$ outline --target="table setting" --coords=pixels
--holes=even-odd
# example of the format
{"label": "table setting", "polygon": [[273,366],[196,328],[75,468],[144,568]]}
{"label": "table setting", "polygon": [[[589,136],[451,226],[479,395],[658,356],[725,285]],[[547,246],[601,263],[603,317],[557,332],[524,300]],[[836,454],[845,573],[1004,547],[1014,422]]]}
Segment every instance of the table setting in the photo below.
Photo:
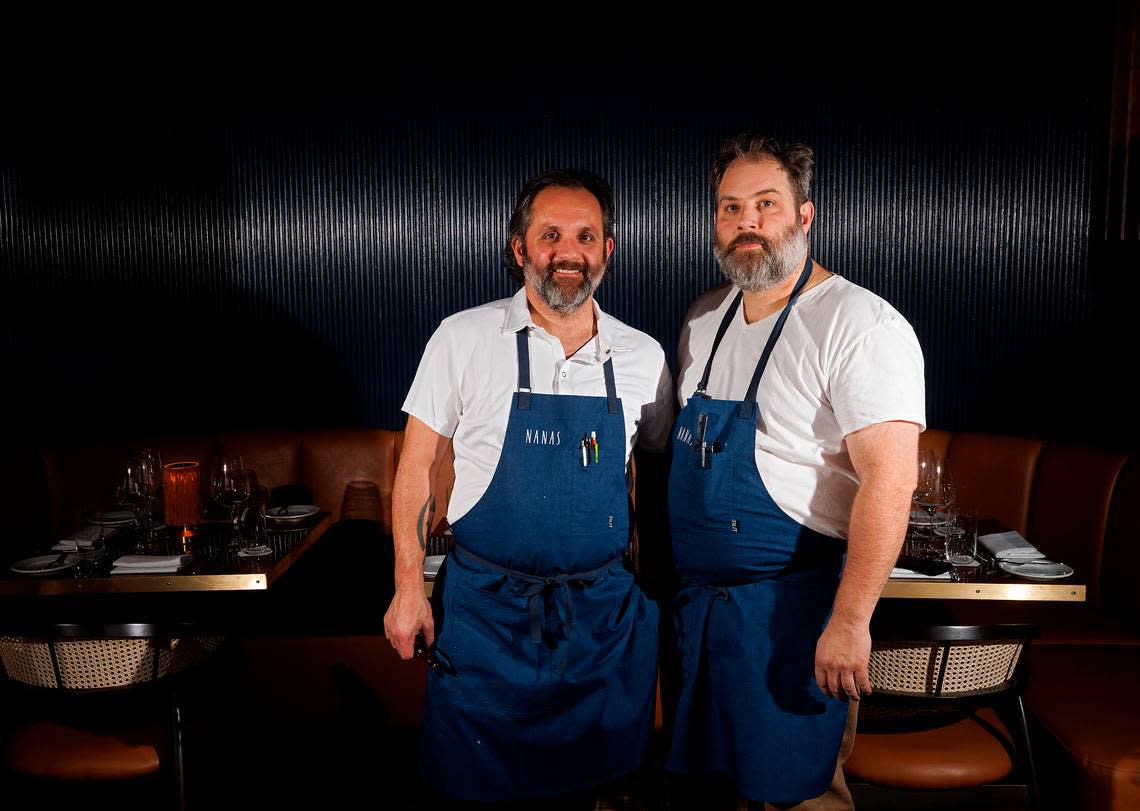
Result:
{"label": "table setting", "polygon": [[[172,462],[163,466],[159,452],[146,449],[131,453],[119,468],[123,472],[108,485],[106,503],[88,503],[76,512],[73,533],[40,547],[43,552],[9,563],[0,579],[0,589],[12,593],[51,593],[196,588],[266,588],[270,575],[279,576],[316,528],[331,523],[329,515],[314,504],[278,503],[237,454],[226,454],[219,449],[207,468],[207,477],[200,477],[201,462]],[[276,488],[294,499],[296,487]],[[74,589],[59,582],[68,578],[76,582]]]}
{"label": "table setting", "polygon": [[892,580],[920,581],[937,580],[959,583],[988,582],[1013,578],[1047,581],[1062,580],[1073,575],[1073,569],[1062,562],[1050,560],[1017,532],[1001,526],[995,521],[981,518],[973,511],[959,503],[958,492],[946,461],[937,459],[931,450],[920,450],[917,457],[918,473],[905,541],[891,576]]}

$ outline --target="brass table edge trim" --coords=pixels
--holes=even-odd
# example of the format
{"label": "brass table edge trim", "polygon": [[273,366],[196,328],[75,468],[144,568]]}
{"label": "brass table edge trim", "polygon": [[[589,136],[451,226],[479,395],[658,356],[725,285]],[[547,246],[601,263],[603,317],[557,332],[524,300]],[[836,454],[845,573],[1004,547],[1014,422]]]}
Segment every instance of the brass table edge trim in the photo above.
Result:
{"label": "brass table edge trim", "polygon": [[883,598],[980,600],[996,600],[1030,602],[1086,602],[1086,586],[1075,584],[1014,582],[1004,583],[958,583],[946,581],[889,580],[882,593]]}

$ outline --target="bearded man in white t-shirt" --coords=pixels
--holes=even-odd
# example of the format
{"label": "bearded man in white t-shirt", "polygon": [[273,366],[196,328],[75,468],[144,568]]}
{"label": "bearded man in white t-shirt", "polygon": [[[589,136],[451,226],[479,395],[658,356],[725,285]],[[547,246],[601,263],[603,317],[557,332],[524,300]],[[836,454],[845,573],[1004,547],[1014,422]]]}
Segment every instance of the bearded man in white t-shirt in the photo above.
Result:
{"label": "bearded man in white t-shirt", "polygon": [[730,282],[701,296],[688,312],[680,340],[678,394],[682,409],[674,430],[670,485],[670,516],[675,559],[684,584],[676,604],[676,629],[684,673],[669,768],[678,772],[725,775],[750,802],[832,809],[851,804],[839,764],[854,738],[854,715],[845,704],[869,693],[870,617],[902,544],[915,480],[917,439],[925,423],[922,354],[911,326],[889,303],[812,261],[807,240],[816,212],[809,198],[814,153],[804,145],[783,146],[763,136],[740,135],[724,143],[713,165],[716,257]]}

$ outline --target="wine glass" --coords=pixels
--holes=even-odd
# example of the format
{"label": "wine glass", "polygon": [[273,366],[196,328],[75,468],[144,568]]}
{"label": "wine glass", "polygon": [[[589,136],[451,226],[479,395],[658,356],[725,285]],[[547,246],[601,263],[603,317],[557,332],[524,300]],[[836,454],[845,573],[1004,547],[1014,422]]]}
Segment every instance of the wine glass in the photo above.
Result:
{"label": "wine glass", "polygon": [[139,531],[142,542],[148,547],[153,548],[156,544],[153,514],[154,505],[158,492],[162,485],[162,463],[160,453],[150,449],[144,449],[134,456],[135,476],[142,501],[141,522]]}
{"label": "wine glass", "polygon": [[137,455],[131,455],[125,463],[123,476],[115,488],[115,500],[118,505],[134,514],[134,544],[133,551],[138,554],[144,554],[149,551],[144,518],[148,502],[153,499],[153,490],[149,496],[147,492],[150,485],[147,475],[140,469],[139,461]]}
{"label": "wine glass", "polygon": [[215,460],[210,477],[210,495],[216,503],[230,510],[231,532],[230,549],[241,547],[242,535],[240,516],[242,506],[250,499],[250,478],[241,456],[222,456]]}
{"label": "wine glass", "polygon": [[926,511],[928,516],[927,526],[930,536],[934,536],[935,514],[940,510],[945,510],[956,502],[957,494],[950,472],[944,461],[935,459],[932,463],[920,470],[922,477],[916,491],[916,500],[920,507]]}
{"label": "wine glass", "polygon": [[931,482],[929,472],[935,466],[935,458],[932,450],[920,448],[917,453],[917,472],[915,489],[912,497],[912,501],[915,508],[921,511],[920,503],[922,498],[926,496]]}

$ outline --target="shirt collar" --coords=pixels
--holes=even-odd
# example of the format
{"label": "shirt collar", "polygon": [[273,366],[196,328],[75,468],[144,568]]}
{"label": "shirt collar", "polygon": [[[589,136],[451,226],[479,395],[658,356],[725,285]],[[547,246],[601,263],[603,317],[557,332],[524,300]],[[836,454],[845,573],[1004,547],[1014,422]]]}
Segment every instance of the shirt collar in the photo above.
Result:
{"label": "shirt collar", "polygon": [[[595,300],[592,300],[596,319],[597,335],[593,342],[595,349],[595,361],[604,362],[613,353],[627,351],[631,348],[623,339],[620,328],[622,324],[603,312]],[[511,298],[502,328],[503,333],[516,332],[525,327],[538,329],[532,318],[526,296],[525,285]]]}

